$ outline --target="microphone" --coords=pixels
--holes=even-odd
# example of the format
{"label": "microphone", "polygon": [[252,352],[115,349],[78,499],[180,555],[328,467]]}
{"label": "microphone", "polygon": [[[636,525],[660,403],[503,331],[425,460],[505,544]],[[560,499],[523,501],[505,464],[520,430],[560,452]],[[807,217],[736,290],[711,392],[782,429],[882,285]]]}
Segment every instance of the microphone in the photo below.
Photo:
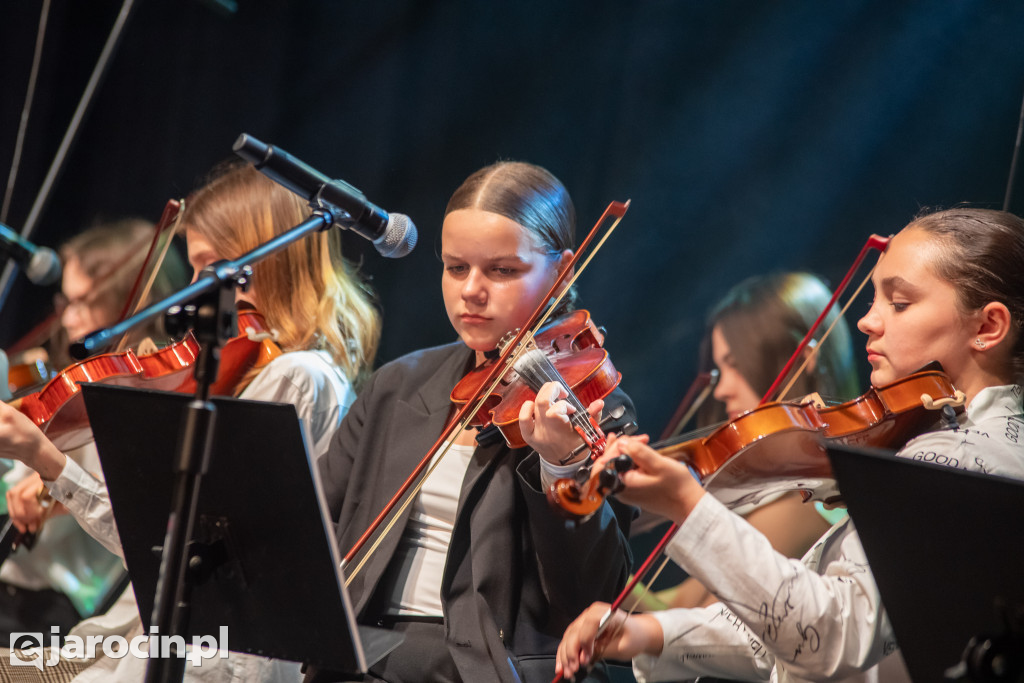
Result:
{"label": "microphone", "polygon": [[49,248],[37,246],[23,238],[16,232],[0,222],[0,255],[6,255],[13,259],[22,269],[27,278],[36,285],[49,285],[58,281],[61,276],[61,262],[55,251]]}
{"label": "microphone", "polygon": [[323,204],[334,213],[340,208],[343,217],[335,217],[337,222],[372,242],[379,253],[384,257],[395,258],[406,256],[416,246],[417,234],[415,226],[408,216],[396,213],[390,214],[368,201],[361,191],[341,180],[332,180],[279,148],[264,143],[244,133],[235,142],[232,149],[239,156],[251,163],[266,176],[313,203]]}

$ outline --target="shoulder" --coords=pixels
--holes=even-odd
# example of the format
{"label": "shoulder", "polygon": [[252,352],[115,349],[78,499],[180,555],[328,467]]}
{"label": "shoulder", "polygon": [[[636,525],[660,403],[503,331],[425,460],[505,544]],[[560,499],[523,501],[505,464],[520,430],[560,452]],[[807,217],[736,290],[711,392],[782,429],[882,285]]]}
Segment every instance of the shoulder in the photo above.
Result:
{"label": "shoulder", "polygon": [[408,384],[430,376],[443,369],[452,369],[453,373],[459,373],[469,356],[469,350],[460,340],[448,344],[417,350],[382,365],[371,377],[370,383],[374,385],[385,384]]}
{"label": "shoulder", "polygon": [[1021,407],[1021,387],[1017,385],[984,388],[972,401],[967,410],[967,414],[958,428],[929,432],[910,440],[898,455],[920,461],[1020,479],[1024,479],[1024,418]]}
{"label": "shoulder", "polygon": [[287,400],[293,392],[309,396],[331,395],[335,397],[338,403],[347,403],[346,396],[352,392],[351,383],[342,371],[333,362],[328,353],[322,351],[304,350],[285,353],[270,362],[241,394],[243,398],[259,400],[282,401]]}

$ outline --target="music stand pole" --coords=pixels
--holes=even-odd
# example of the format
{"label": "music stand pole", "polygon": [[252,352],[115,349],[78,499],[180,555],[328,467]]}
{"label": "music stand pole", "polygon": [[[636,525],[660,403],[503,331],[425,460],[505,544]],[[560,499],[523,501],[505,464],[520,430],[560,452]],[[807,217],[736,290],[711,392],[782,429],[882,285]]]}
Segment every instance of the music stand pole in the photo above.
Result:
{"label": "music stand pole", "polygon": [[[167,314],[177,319],[176,324],[192,328],[200,346],[200,352],[195,364],[196,393],[185,411],[175,464],[175,478],[171,510],[169,515],[151,621],[160,636],[184,636],[188,624],[191,593],[191,578],[188,572],[189,543],[192,536],[201,478],[208,471],[216,411],[210,397],[210,388],[217,375],[221,347],[231,336],[231,312],[234,307],[235,281],[227,280],[216,290],[203,296],[197,304]],[[167,683],[183,681],[185,666],[185,652],[163,652],[161,657],[151,657],[147,665],[145,683]]]}

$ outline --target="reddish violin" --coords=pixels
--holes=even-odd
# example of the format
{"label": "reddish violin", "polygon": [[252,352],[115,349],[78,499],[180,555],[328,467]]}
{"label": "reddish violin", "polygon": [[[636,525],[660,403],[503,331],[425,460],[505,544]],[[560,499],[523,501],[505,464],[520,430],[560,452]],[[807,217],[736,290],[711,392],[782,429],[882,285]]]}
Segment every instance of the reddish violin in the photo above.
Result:
{"label": "reddish violin", "polygon": [[[541,329],[534,337],[536,352],[526,351],[488,395],[481,407],[471,419],[469,425],[483,428],[494,423],[512,449],[526,446],[518,424],[518,416],[524,402],[536,399],[536,393],[545,382],[558,381],[568,390],[568,401],[576,411],[570,415],[570,421],[589,447],[594,448],[603,437],[599,428],[588,415],[586,407],[595,400],[604,398],[614,390],[621,378],[602,345],[605,338],[585,310],[577,310]],[[451,392],[451,401],[460,406],[481,398],[485,389],[484,381],[491,368],[491,363],[485,363],[464,376]]]}
{"label": "reddish violin", "polygon": [[[660,454],[687,463],[705,488],[730,507],[753,503],[772,493],[799,490],[808,498],[834,502],[840,499],[824,446],[829,441],[882,448],[898,446],[932,427],[938,419],[936,411],[947,404],[961,411],[965,399],[941,370],[929,368],[869,391],[856,399],[831,407],[821,407],[810,401],[769,403],[741,415],[716,428],[709,436],[652,445]],[[613,471],[596,472],[582,485],[571,479],[556,480],[547,494],[558,511],[575,520],[592,514],[617,484]]]}
{"label": "reddish violin", "polygon": [[[36,424],[60,450],[76,448],[92,439],[79,385],[84,382],[98,382],[115,385],[187,393],[195,390],[195,381],[190,370],[199,352],[199,344],[190,331],[184,339],[152,353],[138,354],[130,349],[120,353],[101,354],[66,368],[39,391],[10,402]],[[272,340],[262,315],[253,309],[241,309],[238,313],[239,335],[228,341],[222,349],[218,375],[211,391],[213,395],[232,395],[251,368],[261,367],[280,354],[281,350]]]}

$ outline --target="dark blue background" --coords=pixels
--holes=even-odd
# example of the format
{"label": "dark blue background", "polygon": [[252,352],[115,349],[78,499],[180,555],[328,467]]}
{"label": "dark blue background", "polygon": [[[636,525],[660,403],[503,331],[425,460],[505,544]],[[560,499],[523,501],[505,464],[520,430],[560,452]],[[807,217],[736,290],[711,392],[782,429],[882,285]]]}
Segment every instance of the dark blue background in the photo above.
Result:
{"label": "dark blue background", "polygon": [[[580,280],[581,301],[609,331],[608,345],[647,430],[658,433],[691,379],[706,307],[729,286],[748,275],[781,269],[808,268],[837,283],[869,234],[897,232],[921,207],[967,202],[1001,208],[1024,91],[1024,3],[997,0],[814,2],[579,1],[494,3],[461,1],[283,2],[240,0],[236,14],[217,13],[211,0],[140,0],[33,239],[53,246],[95,218],[137,213],[155,220],[169,197],[186,194],[243,131],[278,145],[331,176],[346,179],[386,209],[410,214],[420,228],[421,245],[407,259],[387,262],[353,236],[346,241],[379,292],[386,321],[379,362],[454,336],[443,312],[435,247],[446,198],[468,173],[497,159],[523,159],[547,166],[570,187],[585,232],[610,200],[633,200],[622,226]],[[112,0],[53,0],[38,87],[7,224],[20,231],[120,5]],[[34,47],[40,2],[6,3],[0,33],[0,170],[9,168]],[[42,315],[49,295],[20,281],[0,315],[0,346],[9,344]],[[851,309],[865,311],[869,295]],[[1024,209],[1020,191],[1012,208]]]}

